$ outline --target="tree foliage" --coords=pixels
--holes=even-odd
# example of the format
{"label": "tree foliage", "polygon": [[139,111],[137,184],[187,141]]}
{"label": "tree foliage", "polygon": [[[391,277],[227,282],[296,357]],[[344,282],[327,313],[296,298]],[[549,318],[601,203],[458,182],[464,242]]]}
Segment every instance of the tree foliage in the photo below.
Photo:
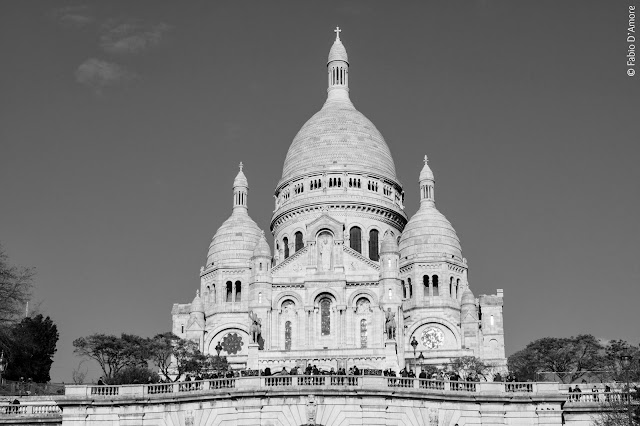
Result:
{"label": "tree foliage", "polygon": [[[515,353],[508,358],[509,370],[516,375],[519,381],[538,380],[538,373],[545,372],[554,374],[556,378],[565,383],[570,383],[584,378],[588,375],[597,377],[602,381],[619,380],[624,373],[619,359],[622,352],[628,352],[636,360],[632,365],[637,366],[638,350],[622,340],[612,340],[605,344],[601,342],[593,336],[589,334],[566,338],[545,337],[531,342],[523,349]],[[637,375],[637,368],[632,367],[631,373]]]}
{"label": "tree foliage", "polygon": [[104,374],[104,377],[108,383],[111,383],[121,370],[130,367],[136,367],[147,366],[147,359],[149,358],[148,341],[142,337],[123,333],[120,337],[114,335],[96,334],[74,340],[73,345],[75,347],[74,351],[77,355],[86,357],[94,360],[98,363]]}
{"label": "tree foliage", "polygon": [[43,383],[50,381],[50,370],[53,360],[59,335],[57,327],[49,317],[44,318],[41,313],[33,317],[27,317],[10,328],[10,341],[6,353],[8,361],[5,377],[11,380],[27,379],[31,378],[34,382]]}
{"label": "tree foliage", "polygon": [[[73,342],[76,354],[95,360],[102,370],[106,382],[111,384],[144,383],[150,380],[157,381],[161,375],[164,379],[176,381],[188,374],[195,376],[214,369],[228,369],[227,359],[203,354],[199,349],[197,343],[189,340],[182,339],[170,332],[157,335],[151,339],[123,333],[120,337],[113,335],[97,334],[77,339]],[[158,373],[151,370],[149,362],[157,367]]]}
{"label": "tree foliage", "polygon": [[487,381],[487,376],[495,366],[485,362],[474,356],[464,356],[462,357],[452,358],[449,365],[452,370],[458,373],[458,374],[464,381],[467,377],[475,375],[484,377]]}
{"label": "tree foliage", "polygon": [[189,340],[181,339],[172,333],[157,334],[150,342],[150,347],[151,359],[158,368],[161,375],[167,380],[177,381],[187,374],[196,375],[201,375],[203,372],[215,370],[227,370],[228,366],[226,358],[203,354],[199,349],[197,343]]}

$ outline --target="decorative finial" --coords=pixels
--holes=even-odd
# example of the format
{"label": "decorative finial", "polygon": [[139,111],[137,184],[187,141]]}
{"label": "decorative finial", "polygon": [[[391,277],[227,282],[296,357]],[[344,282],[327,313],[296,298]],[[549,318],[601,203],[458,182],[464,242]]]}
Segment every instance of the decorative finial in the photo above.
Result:
{"label": "decorative finial", "polygon": [[199,288],[196,292],[196,297],[200,297],[200,295]]}
{"label": "decorative finial", "polygon": [[265,234],[264,230],[261,230],[261,235],[264,239],[265,236]]}
{"label": "decorative finial", "polygon": [[241,161],[239,164],[239,170],[242,171],[243,169],[243,164]]}
{"label": "decorative finial", "polygon": [[342,30],[337,26],[335,30],[334,31],[336,34],[336,41],[340,41],[340,37],[339,34]]}
{"label": "decorative finial", "polygon": [[428,158],[426,154],[424,157],[424,163],[427,164],[428,160]]}

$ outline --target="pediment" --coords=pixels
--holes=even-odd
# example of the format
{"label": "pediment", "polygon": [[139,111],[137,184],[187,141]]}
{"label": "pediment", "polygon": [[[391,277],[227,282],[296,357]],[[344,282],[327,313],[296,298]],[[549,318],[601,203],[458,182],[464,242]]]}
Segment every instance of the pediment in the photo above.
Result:
{"label": "pediment", "polygon": [[306,267],[308,264],[308,247],[304,247],[303,249],[297,252],[293,255],[276,266],[271,270],[273,276],[283,276],[281,275],[290,276],[295,276],[302,275],[306,272]]}
{"label": "pediment", "polygon": [[186,327],[186,331],[199,331],[204,330],[205,326],[204,322],[200,319],[192,317],[191,316],[189,320],[187,323]]}
{"label": "pediment", "polygon": [[344,254],[343,263],[346,274],[379,274],[380,268],[378,262],[373,261],[368,259],[351,249],[345,247]]}
{"label": "pediment", "polygon": [[335,240],[338,241],[342,241],[344,237],[344,228],[343,223],[337,220],[325,213],[307,224],[307,241],[311,242],[315,241],[317,235],[321,230],[326,229],[332,232]]}

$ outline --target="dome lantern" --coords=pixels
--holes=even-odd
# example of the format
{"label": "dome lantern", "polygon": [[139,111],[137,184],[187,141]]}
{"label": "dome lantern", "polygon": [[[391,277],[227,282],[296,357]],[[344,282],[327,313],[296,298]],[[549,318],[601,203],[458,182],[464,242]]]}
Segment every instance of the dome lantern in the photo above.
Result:
{"label": "dome lantern", "polygon": [[328,96],[327,101],[336,100],[349,100],[348,77],[348,70],[349,66],[347,53],[345,48],[340,39],[339,34],[342,30],[338,27],[335,28],[336,38],[329,52],[327,67],[328,79]]}
{"label": "dome lantern", "polygon": [[239,164],[239,171],[233,183],[234,201],[233,207],[235,212],[237,210],[247,211],[248,182],[246,177],[243,172],[243,164],[241,161]]}
{"label": "dome lantern", "polygon": [[428,164],[428,158],[426,154],[424,157],[424,165],[419,177],[420,187],[420,203],[435,203],[435,196],[434,192],[435,188],[435,182],[434,175]]}

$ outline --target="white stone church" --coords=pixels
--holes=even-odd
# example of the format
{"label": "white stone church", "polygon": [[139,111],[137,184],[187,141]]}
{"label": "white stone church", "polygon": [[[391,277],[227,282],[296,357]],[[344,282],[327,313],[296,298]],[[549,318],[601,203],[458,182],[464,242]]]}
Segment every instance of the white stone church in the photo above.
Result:
{"label": "white stone church", "polygon": [[[327,65],[328,90],[325,105],[300,128],[287,153],[280,181],[275,185],[275,207],[270,224],[274,250],[248,212],[249,184],[241,165],[233,184],[233,209],[230,217],[219,227],[211,242],[206,261],[200,272],[200,289],[191,303],[172,305],[173,331],[178,336],[198,341],[204,353],[217,354],[216,346],[235,368],[281,369],[313,364],[321,368],[416,368],[420,363],[444,366],[454,357],[473,355],[500,366],[505,366],[502,289],[493,295],[473,296],[466,262],[454,227],[436,207],[434,175],[425,158],[416,186],[408,192],[420,196],[420,208],[409,220],[404,208],[405,191],[397,177],[391,151],[376,126],[355,108],[349,97],[349,60],[338,33],[330,50]],[[252,343],[249,314],[252,310],[261,319],[261,334],[257,345]],[[384,318],[389,309],[395,314],[396,336],[387,336]]]}

